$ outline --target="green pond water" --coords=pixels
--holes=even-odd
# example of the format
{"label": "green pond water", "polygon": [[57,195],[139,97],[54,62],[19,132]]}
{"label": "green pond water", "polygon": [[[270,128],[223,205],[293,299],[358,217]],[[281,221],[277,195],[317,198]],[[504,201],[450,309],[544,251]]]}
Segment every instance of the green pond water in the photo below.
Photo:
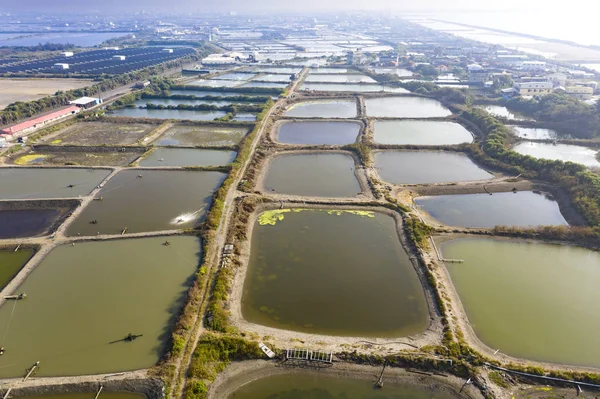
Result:
{"label": "green pond water", "polygon": [[386,382],[384,389],[373,388],[373,382],[366,380],[361,380],[320,375],[311,373],[293,373],[266,377],[251,382],[243,386],[226,398],[229,399],[343,399],[449,399],[459,397],[457,393],[451,393],[450,387],[443,390],[428,389],[424,386]]}
{"label": "green pond water", "polygon": [[489,194],[485,193],[476,194],[444,195],[416,198],[414,202],[437,220],[447,225],[461,227],[490,228],[498,225],[528,227],[543,225],[568,225],[560,211],[558,204],[555,200],[544,195],[528,191],[514,193],[509,192]]}
{"label": "green pond water", "polygon": [[[27,300],[7,302],[0,307],[0,326],[8,326],[2,330],[5,353],[0,359],[0,378],[23,376],[23,370],[40,361],[39,376],[79,375],[116,372],[150,367],[156,363],[166,348],[172,324],[182,305],[200,260],[201,243],[196,237],[180,236],[94,242],[78,242],[74,246],[64,245],[53,249],[16,290],[27,294]],[[131,342],[111,342],[123,339],[129,333],[144,335]],[[167,238],[172,245],[162,245]]]}
{"label": "green pond water", "polygon": [[148,166],[158,167],[163,166],[177,166],[181,167],[196,166],[223,166],[232,162],[235,158],[237,153],[232,151],[177,148],[157,148],[141,160],[139,165],[143,167]]}
{"label": "green pond water", "polygon": [[325,118],[353,118],[357,116],[357,106],[355,101],[316,101],[312,102],[306,102],[295,104],[286,111],[285,116],[294,117],[299,117],[314,118],[318,117]]}
{"label": "green pond water", "polygon": [[21,249],[16,252],[11,249],[2,249],[0,252],[0,290],[2,290],[14,277],[33,255],[35,251],[32,249]]}
{"label": "green pond water", "polygon": [[365,100],[366,111],[368,116],[377,117],[415,118],[422,118],[445,117],[452,115],[449,109],[442,105],[439,101],[427,98],[417,97],[405,97],[392,97],[370,98]]}
{"label": "green pond water", "polygon": [[355,165],[354,160],[351,155],[336,153],[304,153],[300,154],[281,155],[275,156],[269,164],[263,184],[265,190],[276,193],[306,196],[333,197],[347,197],[356,195],[361,192],[361,187],[354,173]]}
{"label": "green pond water", "polygon": [[[128,233],[151,231],[181,229],[194,227],[209,210],[213,194],[226,177],[226,173],[216,172],[169,170],[123,170],[109,180],[95,198],[103,198],[91,202],[66,231],[69,236],[81,235],[118,234],[126,227]],[[89,223],[96,220],[96,224]]]}
{"label": "green pond water", "polygon": [[410,151],[387,150],[375,152],[375,163],[381,177],[384,181],[395,184],[425,184],[483,180],[493,178],[491,174],[478,166],[466,155],[462,153],[433,151]]}
{"label": "green pond water", "polygon": [[422,121],[408,120],[403,121],[376,121],[374,127],[374,142],[382,144],[413,145],[452,145],[464,143],[470,143],[474,140],[472,134],[461,125],[453,122]]}
{"label": "green pond water", "polygon": [[110,170],[102,169],[56,168],[0,168],[0,199],[66,198],[73,198],[88,194],[110,174]]}
{"label": "green pond water", "polygon": [[464,263],[447,264],[451,277],[476,334],[487,346],[509,355],[539,361],[582,366],[600,367],[600,347],[597,343],[600,329],[600,314],[597,306],[600,302],[600,266],[600,253],[570,246],[497,239],[468,237],[451,240],[440,245],[444,258],[465,259]]}
{"label": "green pond water", "polygon": [[242,301],[242,312],[245,319],[251,322],[277,328],[309,333],[341,336],[398,337],[422,332],[428,327],[429,315],[421,283],[397,235],[395,221],[390,216],[373,212],[351,213],[347,211],[285,210],[262,213],[254,227],[251,244],[251,252]]}

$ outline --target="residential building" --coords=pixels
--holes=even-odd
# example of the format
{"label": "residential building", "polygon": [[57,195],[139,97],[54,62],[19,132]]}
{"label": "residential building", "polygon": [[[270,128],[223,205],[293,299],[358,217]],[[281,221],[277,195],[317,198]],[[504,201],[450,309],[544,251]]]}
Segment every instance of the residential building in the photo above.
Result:
{"label": "residential building", "polygon": [[547,68],[547,63],[542,61],[525,61],[520,64],[520,65],[519,69],[523,71],[534,72],[542,72],[546,70]]}
{"label": "residential building", "polygon": [[515,82],[514,87],[516,91],[519,95],[526,96],[544,95],[551,94],[553,90],[553,83],[549,81],[522,81],[520,82]]}
{"label": "residential building", "polygon": [[581,86],[567,86],[564,93],[571,97],[576,98],[580,100],[588,100],[592,98],[594,91],[593,87]]}
{"label": "residential building", "polygon": [[468,82],[476,84],[483,84],[489,80],[490,72],[479,64],[471,64],[467,66],[468,76]]}

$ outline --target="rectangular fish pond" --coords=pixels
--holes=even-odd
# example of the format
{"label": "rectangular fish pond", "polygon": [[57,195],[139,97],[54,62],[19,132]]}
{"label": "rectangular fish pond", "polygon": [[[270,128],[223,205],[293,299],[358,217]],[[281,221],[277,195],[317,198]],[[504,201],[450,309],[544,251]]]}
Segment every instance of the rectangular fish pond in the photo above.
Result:
{"label": "rectangular fish pond", "polygon": [[223,166],[232,162],[238,154],[234,151],[213,150],[203,149],[179,148],[168,148],[160,147],[153,150],[140,161],[139,165],[143,167],[169,167],[173,166],[177,167],[206,166]]}
{"label": "rectangular fish pond", "polygon": [[293,105],[286,111],[285,116],[291,117],[314,118],[355,118],[357,115],[357,103],[354,101],[311,101],[309,102],[301,102]]}
{"label": "rectangular fish pond", "polygon": [[342,145],[351,144],[355,142],[359,133],[361,125],[355,122],[331,122],[309,121],[296,122],[289,121],[281,124],[278,129],[276,138],[279,142],[287,144],[324,145]]}
{"label": "rectangular fish pond", "polygon": [[422,384],[416,384],[393,382],[385,382],[385,389],[375,389],[372,381],[359,379],[335,377],[304,372],[276,375],[260,378],[242,386],[227,397],[217,395],[216,399],[256,399],[260,398],[319,399],[331,399],[335,398],[346,399],[449,399],[464,397],[455,389],[448,386],[431,386],[437,384],[427,381]]}
{"label": "rectangular fish pond", "polygon": [[342,336],[369,337],[400,337],[424,332],[429,323],[429,313],[422,286],[416,272],[399,240],[395,220],[390,216],[376,212],[364,211],[284,209],[262,212],[255,223],[252,236],[250,257],[241,304],[243,316],[247,321],[271,327],[308,333]]}
{"label": "rectangular fish pond", "polygon": [[130,124],[126,124],[99,122],[80,122],[62,129],[58,135],[51,135],[51,139],[43,140],[45,144],[62,145],[88,145],[92,146],[101,145],[117,146],[122,145],[130,145],[134,144],[155,128],[155,125],[134,123]]}
{"label": "rectangular fish pond", "polygon": [[203,111],[189,110],[167,109],[127,108],[123,108],[111,111],[107,115],[117,117],[121,116],[135,118],[173,119],[180,120],[213,120],[217,118],[220,118],[226,115],[226,111]]}
{"label": "rectangular fish pond", "polygon": [[79,200],[58,200],[54,201],[50,200],[46,201],[41,200],[35,201],[0,201],[0,239],[31,237],[47,235],[56,230],[61,223],[68,217],[79,204]]}
{"label": "rectangular fish pond", "polygon": [[406,145],[453,145],[473,142],[473,137],[471,133],[460,124],[452,122],[424,121],[411,120],[406,120],[402,121],[376,121],[374,125],[374,135],[373,139],[376,143],[383,144]]}
{"label": "rectangular fish pond", "polygon": [[165,131],[155,143],[159,146],[186,146],[190,147],[197,146],[232,146],[240,143],[240,142],[249,131],[249,128],[228,126],[192,125],[174,125]]}
{"label": "rectangular fish pond", "polygon": [[331,197],[348,197],[358,195],[361,191],[361,187],[355,175],[355,161],[351,155],[343,153],[321,153],[302,153],[279,155],[274,156],[268,165],[263,183],[263,190],[273,193],[306,196]]}
{"label": "rectangular fish pond", "polygon": [[88,194],[110,174],[110,170],[106,169],[62,168],[0,168],[0,199],[4,200],[9,199],[61,198],[74,198]]}
{"label": "rectangular fish pond", "polygon": [[[108,373],[152,367],[164,352],[170,336],[170,329],[193,281],[200,260],[201,242],[194,236],[179,236],[136,239],[87,242],[58,246],[51,251],[18,288],[18,292],[28,294],[25,300],[5,302],[0,308],[0,326],[7,326],[2,344],[5,349],[0,370],[0,378],[22,377],[25,370],[40,360],[40,366],[37,377]],[[130,333],[141,336],[131,341],[122,340]],[[163,245],[167,239],[171,245]]]}
{"label": "rectangular fish pond", "polygon": [[71,148],[67,150],[60,146],[48,146],[35,152],[16,157],[14,161],[15,165],[30,166],[98,166],[127,166],[138,158],[144,153],[145,149],[138,147],[123,147],[124,151],[119,151],[120,147],[107,148],[101,147],[83,147]]}
{"label": "rectangular fish pond", "polygon": [[473,329],[481,341],[494,350],[516,357],[538,361],[600,368],[600,347],[597,342],[600,329],[600,314],[597,306],[600,302],[600,291],[597,286],[600,281],[600,253],[572,246],[500,239],[467,237],[443,242],[440,246],[444,258],[463,259],[464,263],[450,263],[446,265]]}
{"label": "rectangular fish pond", "polygon": [[525,191],[514,193],[510,192],[487,194],[488,193],[453,195],[445,195],[415,198],[415,203],[437,220],[447,225],[459,227],[488,228],[496,226],[508,226],[531,227],[542,225],[568,225],[560,211],[558,203],[551,197],[547,195],[530,191]]}
{"label": "rectangular fish pond", "polygon": [[474,181],[490,179],[494,176],[478,166],[465,154],[457,152],[427,151],[415,151],[386,150],[375,152],[375,163],[379,174],[384,181],[394,184],[421,184],[444,183],[467,181]]}
{"label": "rectangular fish pond", "polygon": [[0,248],[0,291],[11,281],[27,262],[35,253],[34,249],[20,249],[15,252],[15,248],[11,247],[7,248]]}
{"label": "rectangular fish pond", "polygon": [[403,88],[386,86],[385,85],[373,84],[342,83],[338,84],[334,83],[314,83],[308,82],[302,84],[301,89],[303,91],[318,91],[341,92],[379,92],[402,93],[409,93],[409,91]]}
{"label": "rectangular fish pond", "polygon": [[422,118],[447,117],[452,115],[451,111],[441,104],[439,101],[427,98],[403,96],[404,97],[392,97],[370,98],[365,100],[366,111],[368,116],[375,117],[414,118]]}
{"label": "rectangular fish pond", "polygon": [[192,228],[204,217],[211,204],[212,196],[226,177],[226,173],[201,171],[161,170],[132,170],[122,171],[108,181],[96,197],[67,229],[68,236],[107,234],[120,234],[125,227],[129,233]]}

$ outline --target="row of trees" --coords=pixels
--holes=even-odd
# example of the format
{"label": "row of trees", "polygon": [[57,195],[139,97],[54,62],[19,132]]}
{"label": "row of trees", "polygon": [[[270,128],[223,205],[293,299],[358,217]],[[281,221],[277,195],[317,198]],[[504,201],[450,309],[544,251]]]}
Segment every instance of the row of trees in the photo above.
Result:
{"label": "row of trees", "polygon": [[506,104],[507,108],[527,114],[532,115],[539,121],[550,122],[555,125],[557,129],[565,131],[575,137],[582,138],[592,138],[600,136],[600,108],[592,106],[564,94],[554,93],[553,94],[525,99],[521,97],[517,97],[509,100]]}

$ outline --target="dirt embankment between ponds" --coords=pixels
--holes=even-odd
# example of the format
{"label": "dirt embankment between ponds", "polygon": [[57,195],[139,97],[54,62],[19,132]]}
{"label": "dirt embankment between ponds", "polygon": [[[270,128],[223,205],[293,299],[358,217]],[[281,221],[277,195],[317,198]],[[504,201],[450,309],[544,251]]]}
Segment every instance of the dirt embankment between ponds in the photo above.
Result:
{"label": "dirt embankment between ponds", "polygon": [[[336,378],[344,380],[352,379],[365,381],[365,384],[376,384],[382,369],[377,367],[358,365],[337,361],[334,365],[317,368],[305,367],[294,367],[274,361],[257,361],[236,362],[228,366],[216,379],[212,384],[207,396],[208,399],[226,399],[241,387],[253,381],[270,376],[281,375],[300,375],[298,374]],[[457,398],[479,399],[483,397],[476,387],[470,384],[465,386],[461,391],[464,381],[451,375],[428,375],[411,372],[405,369],[393,368],[386,368],[383,376],[385,384],[400,384],[424,390],[430,392],[433,398],[437,392],[443,392]],[[385,385],[382,391],[385,392]]]}

